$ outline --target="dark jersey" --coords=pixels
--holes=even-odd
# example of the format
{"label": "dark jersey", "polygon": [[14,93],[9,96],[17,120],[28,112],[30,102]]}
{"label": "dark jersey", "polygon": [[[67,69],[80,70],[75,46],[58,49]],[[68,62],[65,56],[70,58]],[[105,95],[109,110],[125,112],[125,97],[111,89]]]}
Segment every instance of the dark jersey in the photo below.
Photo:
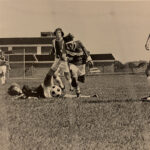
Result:
{"label": "dark jersey", "polygon": [[24,85],[22,89],[23,94],[27,97],[34,97],[41,98],[45,98],[44,94],[44,90],[42,86],[43,85],[39,85],[39,86],[35,88],[35,87],[30,88],[28,85]]}
{"label": "dark jersey", "polygon": [[70,45],[68,44],[66,44],[66,51],[68,58],[68,62],[76,65],[80,65],[85,64],[88,56],[89,55],[87,50],[86,49],[80,41],[74,41],[73,46],[71,42]]}
{"label": "dark jersey", "polygon": [[61,58],[62,54],[65,53],[64,42],[63,38],[62,40],[54,40],[53,43],[55,53],[56,57],[57,58]]}

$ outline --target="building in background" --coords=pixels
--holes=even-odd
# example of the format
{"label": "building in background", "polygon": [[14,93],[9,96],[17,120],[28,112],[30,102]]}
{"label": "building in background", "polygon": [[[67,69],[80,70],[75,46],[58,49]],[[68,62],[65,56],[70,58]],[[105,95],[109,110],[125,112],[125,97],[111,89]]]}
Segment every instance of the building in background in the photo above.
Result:
{"label": "building in background", "polygon": [[113,55],[111,54],[91,54],[91,58],[93,59],[94,63],[95,66],[99,68],[102,73],[110,72],[114,72],[115,59]]}
{"label": "building in background", "polygon": [[0,38],[0,49],[6,53],[18,53],[18,54],[23,52],[24,48],[25,50],[25,52],[29,54],[30,53],[38,54],[42,54],[49,53],[52,49],[52,40],[55,38],[45,37],[33,37],[31,38]]}
{"label": "building in background", "polygon": [[[54,32],[41,32],[41,37],[30,37],[6,38],[0,38],[0,49],[6,53],[4,54],[11,54],[9,58],[9,60],[12,64],[13,66],[13,62],[19,64],[19,62],[23,62],[23,61],[30,66],[30,63],[36,62],[36,63],[33,64],[39,67],[46,67],[51,65],[54,59],[54,57],[53,53],[51,53],[53,48],[52,45],[52,41],[55,37],[53,33]],[[101,72],[114,72],[114,65],[115,59],[113,55],[111,54],[91,54],[91,56],[94,62],[95,66],[99,68]],[[38,60],[38,64],[36,61]],[[24,57],[22,56],[25,55]],[[35,58],[36,56],[36,60]]]}

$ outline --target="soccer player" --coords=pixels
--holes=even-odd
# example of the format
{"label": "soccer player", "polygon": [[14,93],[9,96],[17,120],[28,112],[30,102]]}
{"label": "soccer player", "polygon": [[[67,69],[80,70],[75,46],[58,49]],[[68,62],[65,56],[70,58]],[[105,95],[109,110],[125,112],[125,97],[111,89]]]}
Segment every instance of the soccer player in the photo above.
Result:
{"label": "soccer player", "polygon": [[11,85],[8,89],[8,94],[12,96],[17,96],[17,98],[21,98],[25,99],[30,98],[50,98],[52,97],[50,93],[51,89],[54,84],[53,83],[53,79],[52,77],[49,85],[50,86],[45,87],[43,83],[42,82],[39,86],[35,87],[29,87],[28,85],[24,85],[22,89],[17,83],[15,83],[11,84]]}
{"label": "soccer player", "polygon": [[6,77],[7,65],[8,65],[5,58],[3,51],[0,49],[0,77],[2,85],[4,85],[6,82]]}
{"label": "soccer player", "polygon": [[[32,99],[46,98],[50,98],[53,96],[51,95],[52,93],[51,91],[53,87],[52,85],[48,87],[50,88],[45,88],[43,84],[41,84],[37,87],[29,87],[28,85],[24,85],[23,88],[19,87],[21,86],[16,83],[13,83],[8,89],[8,94],[12,96],[15,96],[15,99],[27,99],[34,98]],[[56,96],[55,98],[59,97],[68,98],[74,98],[77,96],[75,95],[65,94],[64,96],[61,92],[61,95]],[[81,97],[87,98],[94,97],[98,97],[98,95],[96,94],[92,95],[81,95]],[[60,92],[59,93],[60,95]]]}
{"label": "soccer player", "polygon": [[71,72],[72,80],[72,86],[75,88],[77,97],[79,97],[81,92],[80,93],[80,88],[78,82],[79,81],[83,83],[85,82],[85,69],[87,61],[93,68],[93,62],[90,56],[90,55],[89,51],[87,51],[83,44],[79,41],[74,41],[74,36],[70,34],[69,34],[65,37],[64,38],[67,56],[68,57],[69,67]]}
{"label": "soccer player", "polygon": [[64,37],[64,33],[61,28],[57,28],[54,32],[54,34],[56,37],[57,38],[53,40],[53,43],[52,41],[55,56],[55,60],[52,66],[46,76],[44,81],[44,85],[46,86],[48,85],[50,80],[52,79],[49,79],[53,76],[54,78],[58,83],[62,90],[66,89],[65,88],[65,87],[60,78],[58,74],[60,73],[58,72],[63,72],[65,77],[68,81],[70,84],[70,89],[71,87],[71,80],[70,73],[67,61],[65,46],[63,38]]}
{"label": "soccer player", "polygon": [[[149,64],[148,64],[146,69],[145,72],[145,73],[147,77],[147,81],[149,88],[150,86],[150,61]],[[149,45],[150,43],[150,35],[149,35],[145,45],[145,48],[148,52],[150,49]],[[142,100],[150,100],[150,96],[142,98]]]}

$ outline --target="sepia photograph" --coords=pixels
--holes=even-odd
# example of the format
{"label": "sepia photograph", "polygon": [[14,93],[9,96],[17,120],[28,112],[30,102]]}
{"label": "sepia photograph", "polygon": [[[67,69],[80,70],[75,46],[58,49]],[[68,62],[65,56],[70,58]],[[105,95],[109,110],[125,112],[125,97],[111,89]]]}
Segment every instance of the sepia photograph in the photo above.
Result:
{"label": "sepia photograph", "polygon": [[150,8],[150,1],[130,0],[94,0],[34,0],[0,0],[0,150],[150,150]]}

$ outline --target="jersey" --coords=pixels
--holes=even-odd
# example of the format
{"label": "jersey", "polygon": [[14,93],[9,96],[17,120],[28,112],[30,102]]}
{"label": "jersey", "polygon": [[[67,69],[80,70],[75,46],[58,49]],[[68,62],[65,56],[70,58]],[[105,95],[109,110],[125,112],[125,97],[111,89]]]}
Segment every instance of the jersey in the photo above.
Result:
{"label": "jersey", "polygon": [[44,94],[44,90],[42,86],[42,85],[37,86],[39,87],[33,88],[35,87],[30,88],[28,85],[24,85],[22,89],[23,94],[27,97],[34,97],[41,98],[45,98]]}
{"label": "jersey", "polygon": [[85,47],[83,45],[80,41],[75,41],[72,43],[66,44],[65,46],[68,59],[68,62],[73,64],[78,65],[86,64],[87,56],[88,58],[89,54]]}
{"label": "jersey", "polygon": [[53,45],[55,53],[55,57],[57,58],[61,58],[63,53],[67,53],[65,52],[64,41],[64,40],[63,39],[61,40],[53,40]]}

